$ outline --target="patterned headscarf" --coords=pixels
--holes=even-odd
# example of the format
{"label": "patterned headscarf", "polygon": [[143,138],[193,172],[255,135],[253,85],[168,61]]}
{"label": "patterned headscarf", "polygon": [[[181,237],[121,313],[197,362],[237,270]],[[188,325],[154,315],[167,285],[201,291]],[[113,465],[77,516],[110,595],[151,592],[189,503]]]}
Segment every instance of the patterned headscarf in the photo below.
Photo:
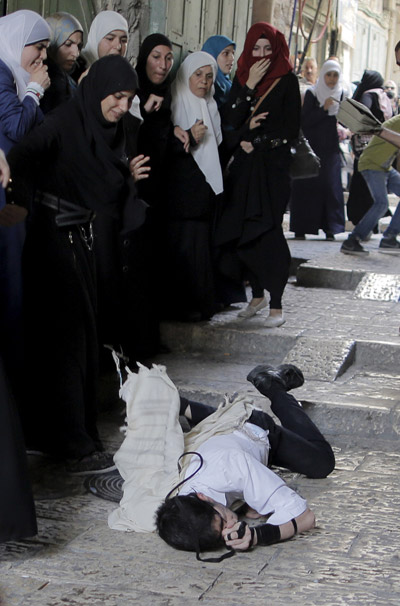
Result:
{"label": "patterned headscarf", "polygon": [[46,20],[50,27],[51,33],[50,45],[48,49],[48,55],[55,61],[58,49],[65,43],[72,34],[78,31],[83,34],[83,29],[78,19],[69,13],[63,12],[57,12],[46,18]]}

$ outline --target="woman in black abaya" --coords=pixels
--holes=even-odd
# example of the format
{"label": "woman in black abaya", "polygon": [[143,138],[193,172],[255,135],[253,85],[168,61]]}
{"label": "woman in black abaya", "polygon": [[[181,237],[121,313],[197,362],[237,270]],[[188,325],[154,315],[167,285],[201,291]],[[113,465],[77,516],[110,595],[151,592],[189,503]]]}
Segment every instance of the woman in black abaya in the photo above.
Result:
{"label": "woman in black abaya", "polygon": [[166,248],[165,255],[169,289],[167,305],[170,317],[183,320],[209,319],[218,309],[211,243],[211,235],[217,197],[223,190],[222,173],[219,158],[218,148],[222,140],[221,124],[217,105],[213,97],[213,85],[217,72],[216,60],[208,53],[199,51],[188,55],[180,67],[172,87],[172,111],[174,123],[180,125],[191,134],[189,151],[176,138],[168,162],[167,197],[164,214],[165,218]]}
{"label": "woman in black abaya", "polygon": [[282,229],[282,222],[290,194],[290,142],[297,137],[300,123],[300,96],[298,82],[289,60],[289,50],[283,34],[267,23],[260,22],[253,25],[248,32],[228,101],[222,109],[222,121],[235,129],[237,145],[226,182],[224,206],[217,221],[216,242],[219,249],[219,268],[222,273],[237,281],[249,280],[252,290],[252,299],[247,307],[239,312],[240,317],[249,318],[268,305],[264,293],[266,289],[270,293],[269,314],[263,326],[270,328],[283,325],[282,296],[289,274],[290,254]]}
{"label": "woman in black abaya", "polygon": [[104,213],[120,223],[121,232],[133,230],[143,222],[144,211],[136,196],[135,186],[124,157],[125,143],[121,119],[128,110],[137,87],[136,73],[126,60],[119,56],[107,56],[95,63],[79,87],[73,99],[55,111],[19,145],[15,146],[8,157],[13,178],[15,203],[23,204],[28,191],[38,190],[24,251],[24,273],[26,336],[29,363],[26,373],[29,392],[22,414],[29,446],[68,459],[71,472],[82,473],[105,470],[113,467],[112,456],[103,451],[96,424],[97,382],[96,282],[94,269],[92,224],[96,214]]}

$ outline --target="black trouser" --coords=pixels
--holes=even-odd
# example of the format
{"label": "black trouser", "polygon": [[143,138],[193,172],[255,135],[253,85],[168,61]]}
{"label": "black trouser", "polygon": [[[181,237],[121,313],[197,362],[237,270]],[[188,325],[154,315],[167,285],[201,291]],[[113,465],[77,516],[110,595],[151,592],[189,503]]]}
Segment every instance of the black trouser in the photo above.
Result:
{"label": "black trouser", "polygon": [[[270,445],[269,464],[286,468],[291,471],[301,473],[311,478],[324,478],[333,471],[335,464],[335,458],[331,447],[294,397],[279,386],[275,386],[270,389],[271,409],[281,422],[281,426],[277,425],[270,415],[261,411],[253,411],[248,421],[264,429],[268,429]],[[215,411],[214,407],[190,401],[181,397],[181,413],[182,415],[190,404],[193,425],[195,425]]]}

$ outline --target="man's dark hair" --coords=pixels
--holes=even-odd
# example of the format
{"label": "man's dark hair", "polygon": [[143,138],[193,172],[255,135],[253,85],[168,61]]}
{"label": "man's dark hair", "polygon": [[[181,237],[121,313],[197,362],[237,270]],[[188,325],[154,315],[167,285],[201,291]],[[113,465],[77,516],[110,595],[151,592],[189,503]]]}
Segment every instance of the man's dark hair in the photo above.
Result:
{"label": "man's dark hair", "polygon": [[395,48],[395,53],[397,53],[400,49],[400,40],[399,40],[396,45]]}
{"label": "man's dark hair", "polygon": [[219,530],[213,527],[218,514],[211,504],[198,498],[195,494],[184,496],[177,496],[166,500],[158,509],[156,515],[156,525],[159,536],[171,546],[177,549],[196,552],[213,550],[224,545],[224,541]]}

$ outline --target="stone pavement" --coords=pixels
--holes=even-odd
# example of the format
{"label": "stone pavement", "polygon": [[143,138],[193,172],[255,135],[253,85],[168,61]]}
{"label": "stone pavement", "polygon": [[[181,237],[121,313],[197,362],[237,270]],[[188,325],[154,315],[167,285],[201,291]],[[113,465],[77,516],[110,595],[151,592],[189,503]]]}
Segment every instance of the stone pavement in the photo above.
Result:
{"label": "stone pavement", "polygon": [[[317,528],[290,541],[269,547],[260,547],[217,564],[198,563],[194,555],[172,550],[153,535],[109,531],[106,521],[115,504],[87,493],[80,479],[66,475],[62,466],[44,458],[29,457],[39,522],[39,535],[32,539],[0,545],[0,605],[5,606],[124,606],[132,604],[168,605],[219,604],[230,606],[248,604],[301,605],[396,605],[400,602],[399,529],[400,406],[399,397],[400,318],[396,277],[400,272],[400,258],[374,252],[366,260],[343,256],[339,251],[340,243],[313,238],[306,241],[289,241],[299,282],[294,275],[285,293],[286,324],[278,329],[264,329],[262,313],[249,320],[237,320],[238,305],[220,314],[210,322],[193,325],[175,323],[163,326],[163,338],[173,351],[158,358],[182,392],[200,400],[217,404],[225,392],[248,391],[262,406],[269,406],[244,379],[255,363],[293,361],[304,369],[307,381],[295,394],[333,443],[337,459],[336,470],[325,480],[314,480],[280,470],[287,481],[307,499],[317,518]],[[115,375],[103,379],[104,410],[100,428],[107,447],[115,450],[123,439],[118,429],[123,420],[123,405],[117,402],[118,381]],[[366,246],[373,252],[379,239],[375,235]],[[348,272],[363,273],[349,280]],[[341,288],[341,276],[347,288]]]}

